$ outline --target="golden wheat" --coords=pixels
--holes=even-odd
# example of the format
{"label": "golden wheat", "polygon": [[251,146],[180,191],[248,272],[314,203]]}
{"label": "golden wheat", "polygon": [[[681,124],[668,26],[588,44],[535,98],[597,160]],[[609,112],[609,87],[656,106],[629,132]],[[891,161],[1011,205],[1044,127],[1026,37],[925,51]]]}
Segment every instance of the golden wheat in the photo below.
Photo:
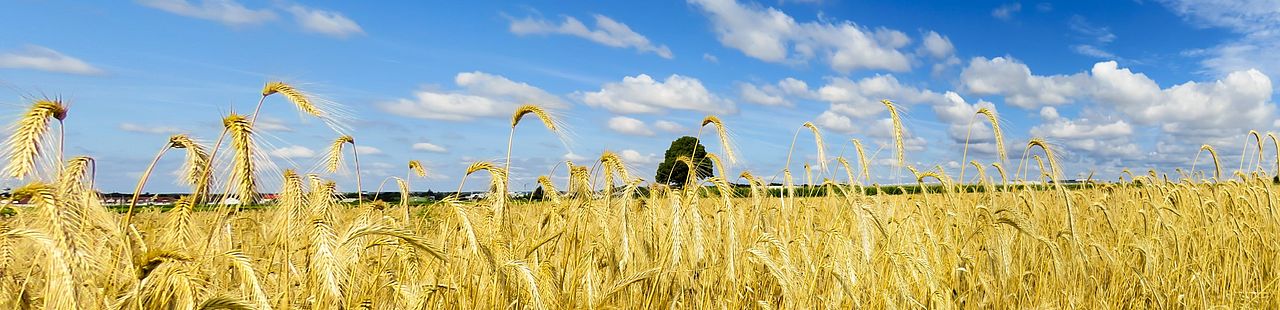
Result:
{"label": "golden wheat", "polygon": [[37,163],[42,153],[41,149],[46,146],[44,141],[52,123],[55,120],[61,123],[67,115],[67,107],[58,99],[41,99],[34,102],[22,117],[17,120],[10,128],[11,134],[4,144],[4,156],[7,162],[4,168],[4,174],[11,178],[22,179],[34,173],[37,168]]}
{"label": "golden wheat", "polygon": [[[251,208],[204,210],[198,185],[166,212],[154,207],[135,210],[132,224],[108,212],[94,184],[97,161],[82,155],[50,166],[33,166],[27,175],[50,176],[14,189],[10,201],[0,206],[13,214],[0,216],[0,309],[447,309],[678,308],[682,309],[805,308],[1274,308],[1280,305],[1275,266],[1280,250],[1270,244],[1280,236],[1273,204],[1280,192],[1255,172],[1235,171],[1240,180],[1224,180],[1212,146],[1201,147],[1215,159],[1215,183],[1202,183],[1193,176],[1172,182],[1152,169],[1137,177],[1123,169],[1121,182],[1065,185],[1057,147],[1039,138],[1028,140],[1019,169],[1035,158],[1047,183],[1010,184],[1003,157],[993,163],[1004,186],[997,188],[977,160],[964,163],[976,167],[981,188],[965,188],[938,165],[924,171],[907,165],[917,184],[862,189],[848,159],[836,157],[850,183],[840,184],[806,169],[804,192],[798,194],[789,167],[782,167],[782,188],[773,188],[751,172],[739,172],[747,191],[730,182],[728,154],[706,154],[717,170],[705,180],[693,173],[681,189],[639,181],[615,152],[601,153],[596,168],[569,163],[568,196],[562,196],[548,175],[536,178],[545,199],[508,200],[509,170],[486,161],[467,166],[465,178],[483,170],[489,172],[488,197],[472,202],[455,195],[414,209],[408,180],[425,174],[421,162],[410,162],[404,179],[395,178],[401,211],[380,202],[343,206],[335,181],[286,169],[276,199]],[[230,160],[218,161],[187,136],[172,136],[165,147],[188,150],[177,180],[204,185],[211,170],[231,170],[226,198],[252,196],[257,170],[252,121],[233,113],[224,124]],[[861,143],[855,141],[864,180],[872,181]],[[706,164],[681,155],[677,163],[691,169]],[[1252,134],[1259,155],[1260,134]],[[594,187],[601,177],[607,187]]]}

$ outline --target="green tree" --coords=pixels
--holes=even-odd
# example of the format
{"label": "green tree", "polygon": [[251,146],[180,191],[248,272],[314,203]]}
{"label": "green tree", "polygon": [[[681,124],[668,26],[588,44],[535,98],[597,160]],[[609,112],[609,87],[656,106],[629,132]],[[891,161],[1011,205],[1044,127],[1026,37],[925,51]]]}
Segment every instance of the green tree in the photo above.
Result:
{"label": "green tree", "polygon": [[704,146],[698,142],[696,138],[688,136],[684,136],[673,141],[666,152],[664,161],[658,165],[655,177],[655,181],[661,183],[677,187],[684,185],[685,181],[690,177],[688,166],[676,160],[681,157],[689,157],[692,155],[691,159],[695,164],[697,172],[696,177],[700,179],[712,176],[712,172],[714,168],[712,161],[706,158],[707,153]]}

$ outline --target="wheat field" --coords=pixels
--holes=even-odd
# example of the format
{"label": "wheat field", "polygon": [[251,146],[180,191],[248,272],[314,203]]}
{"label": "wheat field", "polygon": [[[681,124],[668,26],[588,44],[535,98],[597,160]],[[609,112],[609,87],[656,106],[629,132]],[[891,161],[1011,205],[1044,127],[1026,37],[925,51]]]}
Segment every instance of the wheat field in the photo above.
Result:
{"label": "wheat field", "polygon": [[[798,182],[785,167],[782,189],[772,189],[750,172],[729,176],[726,169],[677,187],[655,184],[634,175],[616,153],[606,152],[590,163],[569,163],[569,183],[558,187],[548,175],[537,180],[547,193],[542,201],[508,198],[508,174],[517,128],[528,129],[534,121],[553,134],[564,130],[555,115],[532,104],[513,111],[506,162],[478,162],[467,168],[465,182],[487,183],[493,193],[476,202],[451,197],[425,206],[407,204],[413,178],[424,174],[421,162],[408,163],[405,178],[393,179],[403,199],[391,203],[360,197],[355,205],[340,202],[341,189],[321,175],[293,169],[265,176],[254,126],[258,114],[224,116],[224,131],[209,144],[184,134],[172,137],[155,157],[184,156],[180,182],[191,190],[170,209],[129,207],[120,213],[104,206],[93,184],[94,159],[87,156],[64,156],[61,126],[69,111],[59,99],[40,99],[19,116],[3,146],[5,177],[22,180],[30,203],[4,205],[12,214],[0,218],[0,309],[728,309],[969,308],[1280,308],[1279,264],[1280,194],[1262,165],[1262,137],[1255,131],[1258,165],[1224,177],[1215,151],[1206,145],[1214,169],[1177,176],[1127,173],[1117,181],[1064,186],[1053,146],[1038,138],[1028,141],[1020,158],[970,156],[969,178],[954,179],[939,168],[902,167],[920,183],[920,193],[891,195],[871,184],[867,161],[857,140],[858,158],[826,158],[823,135],[813,124],[798,125],[797,140],[811,138],[818,146],[819,170],[838,171],[827,179]],[[360,171],[354,149],[360,136],[345,135],[340,109],[282,82],[266,84],[257,107],[275,93],[302,111],[331,125],[335,139],[320,166],[329,171],[350,161]],[[720,117],[707,116],[697,137],[720,146],[708,156],[720,167],[738,160]],[[222,200],[257,201],[262,193],[278,193],[278,198],[260,209],[213,203]],[[906,164],[894,103],[886,100],[898,138],[893,159]],[[983,109],[974,120],[988,120],[1003,146],[995,112]],[[134,201],[152,176],[174,175],[153,170],[154,162],[137,184]],[[280,188],[264,188],[262,178],[282,179]],[[697,165],[684,156],[682,165]]]}

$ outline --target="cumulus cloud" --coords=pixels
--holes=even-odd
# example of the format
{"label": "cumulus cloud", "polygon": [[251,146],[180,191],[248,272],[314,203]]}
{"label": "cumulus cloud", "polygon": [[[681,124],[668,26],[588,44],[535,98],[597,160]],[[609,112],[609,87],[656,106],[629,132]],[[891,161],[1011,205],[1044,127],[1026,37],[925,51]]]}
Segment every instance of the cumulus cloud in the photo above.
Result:
{"label": "cumulus cloud", "polygon": [[383,154],[383,151],[380,149],[375,147],[363,145],[358,145],[354,147],[356,154],[363,155],[376,155]]}
{"label": "cumulus cloud", "polygon": [[254,125],[255,130],[270,132],[290,132],[294,130],[284,120],[277,118],[264,116],[264,117],[257,119],[257,121]]}
{"label": "cumulus cloud", "polygon": [[921,49],[926,55],[936,59],[945,59],[950,57],[954,54],[955,50],[954,46],[948,38],[930,30],[924,37]]}
{"label": "cumulus cloud", "polygon": [[834,23],[823,20],[808,22],[798,22],[794,18],[775,8],[752,4],[739,3],[735,0],[689,0],[710,17],[718,39],[722,44],[739,50],[751,57],[770,62],[784,63],[805,62],[819,57],[835,71],[848,72],[859,69],[868,69],[898,71],[908,71],[911,67],[910,58],[900,50],[912,42],[907,35],[900,31],[881,27],[872,29],[847,21]]}
{"label": "cumulus cloud", "polygon": [[1271,102],[1272,82],[1268,76],[1257,70],[1248,70],[1229,73],[1224,79],[1207,82],[1189,82],[1162,89],[1151,79],[1140,73],[1133,73],[1129,69],[1119,68],[1115,62],[1102,62],[1095,65],[1091,71],[1093,77],[1096,81],[1093,97],[1101,102],[1112,103],[1122,112],[1145,124],[1158,124],[1165,132],[1183,132],[1222,129],[1263,128],[1274,118],[1275,104]]}
{"label": "cumulus cloud", "polygon": [[604,108],[615,113],[629,114],[636,113],[660,113],[670,109],[687,110],[719,114],[728,114],[737,113],[734,103],[708,91],[698,79],[674,74],[659,82],[646,74],[641,75],[624,77],[622,81],[607,83],[598,92],[577,92],[576,96],[589,106]]}
{"label": "cumulus cloud", "polygon": [[852,80],[842,77],[829,78],[828,83],[816,91],[816,98],[830,103],[830,111],[845,116],[857,118],[862,118],[878,114],[887,110],[880,100],[889,99],[901,106],[922,103],[938,103],[944,100],[942,94],[928,90],[902,84],[895,76],[886,74],[873,76],[857,80]]}
{"label": "cumulus cloud", "polygon": [[563,155],[562,158],[564,160],[579,162],[584,161],[588,159],[589,158],[572,152]]}
{"label": "cumulus cloud", "polygon": [[654,127],[661,131],[669,133],[682,133],[688,131],[686,127],[674,122],[666,120],[659,120],[654,123]]}
{"label": "cumulus cloud", "polygon": [[646,37],[634,31],[624,23],[618,22],[604,15],[597,14],[593,16],[595,20],[595,29],[591,29],[576,18],[567,16],[558,24],[548,20],[534,17],[526,17],[522,19],[511,19],[509,31],[518,35],[543,34],[559,34],[575,36],[608,46],[622,48],[632,48],[638,51],[652,53],[664,58],[671,59],[673,55],[669,48],[665,45],[654,44]]}
{"label": "cumulus cloud", "polygon": [[168,126],[149,126],[126,122],[121,124],[117,127],[123,131],[130,132],[151,134],[164,135],[177,134],[185,131],[179,128]]}
{"label": "cumulus cloud", "polygon": [[1205,82],[1192,81],[1163,88],[1144,74],[1121,68],[1114,61],[1098,62],[1089,71],[1068,75],[1040,76],[1031,74],[1027,66],[1010,59],[1000,57],[993,59],[975,58],[961,75],[962,84],[969,92],[980,95],[1002,95],[1007,103],[1028,109],[1044,105],[1091,101],[1120,112],[1142,125],[1158,125],[1164,132],[1205,135],[1210,134],[1234,134],[1241,129],[1264,128],[1274,118],[1275,106],[1271,101],[1272,82],[1268,76],[1257,70],[1238,71],[1227,74],[1223,79]]}
{"label": "cumulus cloud", "polygon": [[269,155],[273,157],[286,159],[305,158],[310,158],[316,155],[315,151],[303,146],[294,145],[286,147],[273,149],[274,150],[269,151]]}
{"label": "cumulus cloud", "polygon": [[1015,14],[1021,11],[1022,7],[1020,3],[1014,2],[1016,3],[1011,3],[1002,5],[992,10],[991,15],[998,19],[1007,21],[1012,19]]}
{"label": "cumulus cloud", "polygon": [[939,76],[947,69],[961,63],[960,59],[955,54],[955,48],[949,38],[933,31],[929,31],[924,35],[921,45],[917,51],[917,54],[930,59],[936,62],[932,66],[932,73],[935,77]]}
{"label": "cumulus cloud", "polygon": [[414,99],[401,99],[377,104],[378,108],[389,113],[417,118],[454,121],[464,121],[482,117],[506,117],[522,103],[533,102],[551,110],[569,106],[562,99],[543,90],[525,83],[512,81],[502,76],[476,71],[458,73],[453,81],[462,89],[453,91],[421,90],[414,93]]}
{"label": "cumulus cloud", "polygon": [[757,85],[746,83],[739,83],[739,97],[746,102],[769,106],[794,106],[789,97],[811,97],[811,93],[806,82],[793,78],[788,77],[774,84]]}
{"label": "cumulus cloud", "polygon": [[1014,59],[1006,57],[986,58],[978,57],[972,59],[962,71],[960,77],[962,88],[970,93],[982,96],[989,95],[1004,95],[1005,102],[1022,108],[1029,109],[1045,105],[1058,105],[1068,103],[1088,90],[1088,76],[1084,74],[1041,76],[1033,74],[1028,66]]}
{"label": "cumulus cloud", "polygon": [[618,154],[625,163],[631,164],[644,165],[648,165],[656,163],[658,157],[655,153],[644,154],[635,150],[627,149],[619,152]]}
{"label": "cumulus cloud", "polygon": [[214,21],[230,26],[243,26],[260,24],[276,19],[276,14],[269,9],[249,9],[235,0],[200,0],[198,5],[186,0],[137,0],[140,4],[178,15]]}
{"label": "cumulus cloud", "polygon": [[1088,116],[1076,119],[1068,119],[1060,116],[1054,107],[1046,107],[1041,110],[1041,116],[1045,122],[1032,128],[1030,132],[1033,136],[1041,137],[1057,142],[1068,151],[1083,152],[1096,157],[1111,157],[1134,158],[1141,154],[1140,148],[1130,140],[1135,130],[1132,125],[1122,119],[1103,116]]}
{"label": "cumulus cloud", "polygon": [[414,143],[411,147],[412,150],[438,153],[445,153],[448,151],[445,147],[431,143],[425,142],[421,142],[417,143]]}
{"label": "cumulus cloud", "polygon": [[943,96],[946,100],[933,104],[933,111],[939,120],[948,124],[948,135],[955,142],[963,144],[967,138],[969,143],[982,143],[994,141],[994,133],[984,119],[977,118],[976,114],[979,109],[984,108],[998,112],[994,104],[983,100],[970,104],[958,94],[954,92],[946,92]]}
{"label": "cumulus cloud", "polygon": [[712,63],[719,63],[719,61],[718,57],[708,53],[704,53],[702,56],[703,60]]}
{"label": "cumulus cloud", "polygon": [[352,20],[338,12],[316,9],[298,5],[291,5],[287,9],[294,17],[297,23],[306,31],[317,33],[339,38],[346,38],[353,35],[364,34],[362,27]]}
{"label": "cumulus cloud", "polygon": [[26,45],[22,49],[0,53],[0,68],[29,69],[53,72],[83,75],[93,75],[102,74],[104,71],[77,58],[66,55],[46,47],[35,45]]}
{"label": "cumulus cloud", "polygon": [[853,120],[847,116],[842,115],[835,113],[830,110],[822,112],[815,120],[814,123],[820,127],[841,133],[847,134],[857,132],[858,128],[853,125]]}
{"label": "cumulus cloud", "polygon": [[617,116],[610,119],[607,124],[608,128],[616,132],[628,135],[641,136],[651,136],[655,135],[654,131],[649,128],[643,121],[633,118],[622,116]]}

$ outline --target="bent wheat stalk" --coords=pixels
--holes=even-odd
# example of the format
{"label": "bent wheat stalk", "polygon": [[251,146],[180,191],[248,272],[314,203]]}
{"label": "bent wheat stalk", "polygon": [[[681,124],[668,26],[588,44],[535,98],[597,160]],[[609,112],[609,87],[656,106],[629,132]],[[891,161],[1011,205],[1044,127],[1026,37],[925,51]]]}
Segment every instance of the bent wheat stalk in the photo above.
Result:
{"label": "bent wheat stalk", "polygon": [[[1007,151],[1005,148],[1001,129],[1000,128],[998,118],[993,110],[984,107],[977,110],[971,119],[970,125],[967,129],[966,137],[961,163],[967,162],[967,150],[969,146],[970,137],[972,132],[972,124],[978,115],[984,115],[992,127],[993,134],[996,140],[997,154],[1000,162],[1005,162],[1007,159]],[[959,178],[961,183],[965,182],[964,176],[966,167],[962,165]]]}
{"label": "bent wheat stalk", "polygon": [[[510,129],[504,168],[504,172],[510,172],[511,164],[511,155],[514,138],[515,129],[525,115],[532,114],[538,118],[548,130],[564,141],[564,135],[560,130],[562,126],[557,119],[553,118],[548,112],[538,105],[530,104],[525,104],[516,109],[511,118]],[[503,176],[505,183],[508,176],[504,173]],[[506,196],[505,188],[501,194]]]}
{"label": "bent wheat stalk", "polygon": [[[8,161],[4,168],[4,175],[17,179],[22,179],[34,173],[37,167],[37,161],[41,154],[42,142],[49,131],[52,121],[57,120],[61,132],[62,124],[67,115],[68,109],[59,99],[41,99],[34,102],[17,122],[10,126],[11,134],[3,146],[4,156]],[[62,137],[59,137],[58,164],[62,164]]]}
{"label": "bent wheat stalk", "polygon": [[897,110],[893,102],[886,99],[881,101],[888,109],[892,122],[896,150],[897,160],[900,167],[905,165],[905,158],[904,135],[901,121]]}
{"label": "bent wheat stalk", "polygon": [[326,154],[326,170],[330,173],[335,173],[340,169],[342,161],[343,146],[350,143],[355,168],[355,172],[357,195],[357,200],[356,205],[359,206],[363,201],[362,179],[361,174],[360,165],[358,157],[358,149],[352,136],[348,135],[342,135],[332,142]]}
{"label": "bent wheat stalk", "polygon": [[158,162],[167,151],[172,147],[172,143],[166,143],[156,155],[145,170],[143,172],[138,181],[132,194],[131,200],[123,221],[127,228],[131,223],[132,215],[140,195],[148,179]]}

